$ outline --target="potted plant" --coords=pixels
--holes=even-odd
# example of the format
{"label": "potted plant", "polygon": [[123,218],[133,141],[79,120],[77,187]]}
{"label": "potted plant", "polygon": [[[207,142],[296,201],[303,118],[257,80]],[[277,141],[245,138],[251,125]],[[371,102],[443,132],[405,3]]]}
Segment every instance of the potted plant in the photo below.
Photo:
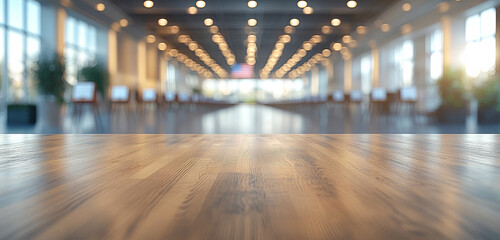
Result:
{"label": "potted plant", "polygon": [[63,57],[57,54],[42,54],[40,58],[33,67],[33,74],[40,94],[37,106],[38,113],[43,124],[46,124],[55,126],[59,126],[61,114],[61,107],[64,103],[64,94],[67,84],[65,80],[65,67]]}
{"label": "potted plant", "polygon": [[437,82],[439,89],[439,94],[441,98],[441,104],[437,111],[437,118],[439,122],[448,123],[465,123],[467,115],[467,107],[466,109],[467,102],[465,84],[465,76],[462,71],[453,70],[455,71],[449,71],[444,73],[442,77]]}
{"label": "potted plant", "polygon": [[79,81],[83,81],[94,82],[96,85],[97,91],[103,99],[106,99],[107,91],[109,83],[109,74],[104,65],[97,62],[92,62],[94,63],[89,64],[81,69],[80,70],[78,74],[78,77]]}
{"label": "potted plant", "polygon": [[485,123],[500,123],[500,77],[498,76],[492,75],[485,80],[478,82],[478,84],[473,87],[473,92],[474,96],[478,103],[478,112],[477,117],[478,123],[484,124]]}

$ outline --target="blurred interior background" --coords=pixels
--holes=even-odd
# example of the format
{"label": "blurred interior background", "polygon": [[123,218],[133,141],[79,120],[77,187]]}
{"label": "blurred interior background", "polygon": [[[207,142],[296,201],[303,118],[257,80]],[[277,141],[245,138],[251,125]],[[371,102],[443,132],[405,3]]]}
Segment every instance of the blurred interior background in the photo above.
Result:
{"label": "blurred interior background", "polygon": [[500,133],[500,89],[498,44],[498,0],[368,0],[348,1],[312,0],[308,1],[280,0],[267,1],[199,0],[179,1],[155,0],[0,0],[0,133]]}

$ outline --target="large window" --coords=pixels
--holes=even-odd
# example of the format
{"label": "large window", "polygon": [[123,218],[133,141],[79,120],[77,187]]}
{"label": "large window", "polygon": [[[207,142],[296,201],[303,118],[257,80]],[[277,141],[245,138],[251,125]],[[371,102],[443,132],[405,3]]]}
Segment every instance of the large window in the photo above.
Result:
{"label": "large window", "polygon": [[480,13],[469,17],[466,20],[466,51],[465,55],[466,71],[467,75],[471,77],[477,77],[483,74],[487,74],[491,72],[495,69],[496,47],[495,35],[496,33],[496,10],[492,8]]}
{"label": "large window", "polygon": [[405,40],[400,46],[395,49],[394,55],[394,59],[396,70],[395,68],[396,73],[395,75],[397,79],[395,80],[399,80],[399,87],[409,86],[413,85],[413,80],[414,62],[413,58],[414,54],[413,48],[414,50],[413,41],[411,40]]}
{"label": "large window", "polygon": [[372,84],[372,67],[371,54],[365,54],[361,59],[360,68],[361,66],[361,74],[360,72],[361,80],[361,90],[366,94],[370,93]]}
{"label": "large window", "polygon": [[427,54],[426,52],[427,58],[428,80],[433,83],[442,76],[443,72],[443,40],[442,33],[441,29],[437,29],[430,34],[427,39]]}
{"label": "large window", "polygon": [[36,89],[31,72],[34,63],[37,59],[39,55],[41,47],[40,34],[41,30],[40,21],[41,8],[39,3],[34,0],[0,0],[0,90],[0,99],[6,99],[10,102],[28,102],[33,100],[36,95]]}
{"label": "large window", "polygon": [[79,70],[84,66],[95,63],[97,60],[97,32],[96,27],[92,25],[73,17],[69,16],[66,20],[65,39],[65,49],[66,71],[66,78],[69,84],[73,85],[77,83],[77,75]]}

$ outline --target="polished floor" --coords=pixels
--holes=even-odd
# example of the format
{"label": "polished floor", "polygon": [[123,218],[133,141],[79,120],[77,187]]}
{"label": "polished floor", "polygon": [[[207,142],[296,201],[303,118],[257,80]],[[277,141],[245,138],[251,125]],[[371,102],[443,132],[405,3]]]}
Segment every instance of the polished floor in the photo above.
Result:
{"label": "polished floor", "polygon": [[35,126],[30,127],[22,126],[6,126],[5,121],[5,113],[0,115],[0,133],[42,133],[46,134],[59,133],[105,133],[122,134],[126,133],[165,134],[323,134],[358,133],[409,134],[416,133],[420,134],[465,133],[500,133],[500,124],[488,125],[477,125],[473,118],[468,119],[467,123],[454,125],[438,124],[425,116],[412,117],[405,113],[395,114],[388,116],[384,115],[370,114],[367,107],[355,107],[345,111],[342,107],[329,105],[330,104],[271,107],[273,106],[240,104],[236,105],[214,107],[198,106],[187,106],[165,110],[150,108],[127,115],[125,111],[119,111],[111,115],[102,110],[102,118],[99,125],[95,123],[93,116],[87,111],[80,121],[75,121],[71,116],[71,109],[67,110],[66,117],[58,124],[53,124],[41,121]]}
{"label": "polished floor", "polygon": [[0,239],[261,239],[500,239],[500,159],[500,135],[227,135],[139,135],[0,135]]}

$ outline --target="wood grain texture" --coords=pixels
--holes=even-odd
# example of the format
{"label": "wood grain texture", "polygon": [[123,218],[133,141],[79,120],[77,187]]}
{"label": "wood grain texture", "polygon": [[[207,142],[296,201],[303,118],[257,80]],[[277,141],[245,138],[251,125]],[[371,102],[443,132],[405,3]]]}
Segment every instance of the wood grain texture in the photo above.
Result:
{"label": "wood grain texture", "polygon": [[0,135],[0,239],[500,239],[500,136],[494,135]]}

